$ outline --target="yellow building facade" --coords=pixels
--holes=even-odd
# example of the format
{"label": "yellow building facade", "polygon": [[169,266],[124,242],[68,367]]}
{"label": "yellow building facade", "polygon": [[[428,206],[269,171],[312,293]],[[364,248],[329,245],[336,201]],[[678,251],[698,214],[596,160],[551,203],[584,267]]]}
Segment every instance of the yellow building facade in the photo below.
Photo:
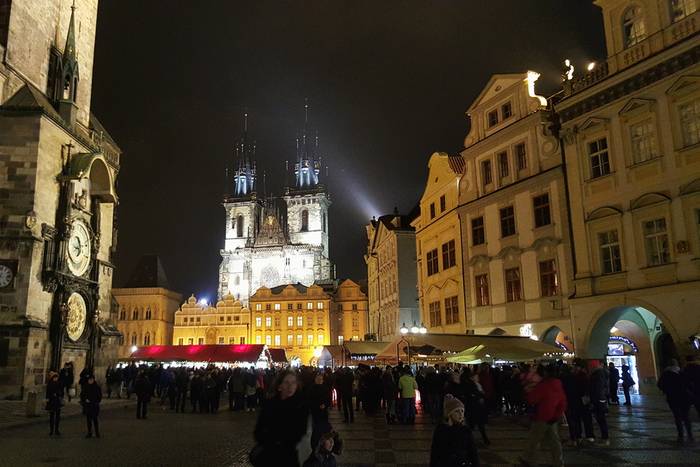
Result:
{"label": "yellow building facade", "polygon": [[194,295],[190,296],[175,314],[175,322],[172,341],[172,345],[182,345],[242,344],[251,343],[249,338],[251,330],[250,311],[230,294],[224,297],[213,306],[203,302],[199,302]]}
{"label": "yellow building facade", "polygon": [[369,332],[377,341],[387,341],[399,334],[400,327],[404,324],[411,326],[413,322],[420,322],[420,314],[418,309],[417,292],[415,234],[414,228],[410,224],[412,217],[395,213],[372,220],[366,227],[368,242],[365,262],[367,266],[369,311]]}
{"label": "yellow building facade", "polygon": [[318,357],[323,346],[333,343],[330,315],[332,296],[317,285],[305,286],[298,283],[271,288],[261,287],[250,297],[251,344],[263,344],[275,348],[281,348],[285,350],[288,361],[305,365],[313,364]]}
{"label": "yellow building facade", "polygon": [[494,75],[468,110],[471,126],[461,155],[466,165],[465,172],[459,183],[459,205],[457,211],[461,221],[469,327],[475,334],[503,334],[529,336],[573,348],[567,298],[571,292],[569,242],[565,184],[558,138],[550,129],[552,123],[546,100],[535,93],[535,83],[539,75],[533,72]]}
{"label": "yellow building facade", "polygon": [[590,70],[575,74],[564,82],[563,96],[555,103],[560,118],[570,189],[576,265],[574,272],[575,295],[571,301],[572,324],[577,350],[585,356],[600,357],[606,354],[611,340],[627,339],[635,345],[625,344],[625,353],[635,357],[642,386],[651,386],[668,359],[693,352],[691,345],[700,336],[700,314],[697,309],[700,298],[700,66],[698,56],[700,15],[694,1],[682,2],[600,0],[595,3],[602,9],[608,57]]}
{"label": "yellow building facade", "polygon": [[[463,271],[462,232],[458,213],[460,180],[464,174],[465,164],[462,155],[450,156],[445,153],[433,153],[428,164],[428,176],[425,190],[420,201],[420,214],[410,223],[415,230],[418,299],[422,324],[432,333],[465,333],[469,327],[465,305],[465,289],[463,279]],[[409,326],[413,323],[405,323]]]}
{"label": "yellow building facade", "polygon": [[342,345],[344,341],[358,341],[363,340],[368,329],[368,299],[366,294],[362,290],[361,286],[350,279],[347,279],[339,284],[333,296],[333,300],[331,318],[331,340],[330,344]]}

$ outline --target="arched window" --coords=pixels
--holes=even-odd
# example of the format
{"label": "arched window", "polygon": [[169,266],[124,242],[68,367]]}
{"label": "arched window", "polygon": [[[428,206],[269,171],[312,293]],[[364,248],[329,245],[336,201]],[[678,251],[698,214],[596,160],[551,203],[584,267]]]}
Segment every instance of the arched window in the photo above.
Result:
{"label": "arched window", "polygon": [[145,317],[145,319],[150,320],[152,316],[151,308],[149,306],[146,310]]}
{"label": "arched window", "polygon": [[641,8],[637,6],[632,6],[626,10],[623,16],[623,36],[625,49],[639,43],[646,38],[646,30]]}
{"label": "arched window", "polygon": [[309,230],[308,226],[308,222],[309,218],[308,210],[303,210],[301,213],[301,226],[300,230],[301,232],[305,232]]}
{"label": "arched window", "polygon": [[322,214],[322,230],[325,234],[327,227],[327,223],[326,225],[327,220],[326,218],[326,214],[324,211]]}
{"label": "arched window", "polygon": [[133,332],[131,340],[131,345],[137,345],[137,334]]}
{"label": "arched window", "polygon": [[151,333],[147,332],[146,333],[144,336],[144,345],[146,346],[150,345],[150,334]]}
{"label": "arched window", "polygon": [[132,320],[138,320],[138,309],[136,308],[134,308],[132,314]]}
{"label": "arched window", "polygon": [[237,216],[236,227],[236,236],[240,238],[241,237],[243,237],[243,226],[244,220],[242,215]]}
{"label": "arched window", "polygon": [[697,9],[696,4],[696,0],[669,0],[670,16],[672,22],[676,22],[681,20],[694,13]]}
{"label": "arched window", "polygon": [[126,318],[126,310],[123,306],[122,309],[120,311],[119,319],[121,320],[125,320]]}

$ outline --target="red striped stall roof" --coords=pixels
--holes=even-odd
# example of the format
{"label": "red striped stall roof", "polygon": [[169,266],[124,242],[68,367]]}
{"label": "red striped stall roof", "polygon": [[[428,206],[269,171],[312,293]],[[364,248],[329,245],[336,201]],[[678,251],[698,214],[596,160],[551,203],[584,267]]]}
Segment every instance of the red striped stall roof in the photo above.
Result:
{"label": "red striped stall roof", "polygon": [[253,363],[257,362],[264,351],[264,345],[256,344],[234,344],[230,345],[158,345],[138,347],[131,355],[130,358],[136,360],[165,361],[216,362],[242,362]]}
{"label": "red striped stall roof", "polygon": [[285,349],[279,348],[268,348],[269,353],[271,358],[272,363],[286,363],[289,361],[287,361]]}

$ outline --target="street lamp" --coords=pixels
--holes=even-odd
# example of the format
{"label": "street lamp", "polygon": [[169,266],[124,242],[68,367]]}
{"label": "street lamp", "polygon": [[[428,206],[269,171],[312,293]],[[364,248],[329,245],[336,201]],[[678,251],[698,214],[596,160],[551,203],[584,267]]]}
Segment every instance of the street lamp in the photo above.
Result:
{"label": "street lamp", "polygon": [[410,367],[411,363],[411,344],[407,338],[413,335],[420,334],[427,334],[427,329],[422,322],[419,327],[414,320],[414,322],[410,329],[406,326],[405,322],[401,325],[400,332],[402,336],[397,343],[396,352],[397,350],[397,364],[400,360],[400,356],[399,349],[401,343],[405,342],[407,346],[408,364]]}

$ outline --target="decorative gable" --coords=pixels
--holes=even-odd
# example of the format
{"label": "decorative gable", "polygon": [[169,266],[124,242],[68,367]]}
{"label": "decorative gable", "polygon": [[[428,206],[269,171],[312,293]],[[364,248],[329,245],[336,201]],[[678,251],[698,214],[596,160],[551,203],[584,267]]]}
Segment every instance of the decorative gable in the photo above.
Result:
{"label": "decorative gable", "polygon": [[689,76],[683,76],[677,79],[674,83],[666,92],[668,95],[675,96],[680,96],[697,89],[700,84],[700,76],[687,75]]}
{"label": "decorative gable", "polygon": [[647,99],[633,98],[628,101],[622,108],[619,113],[621,116],[634,113],[641,111],[651,111],[652,107],[654,106],[656,101],[651,99]]}

